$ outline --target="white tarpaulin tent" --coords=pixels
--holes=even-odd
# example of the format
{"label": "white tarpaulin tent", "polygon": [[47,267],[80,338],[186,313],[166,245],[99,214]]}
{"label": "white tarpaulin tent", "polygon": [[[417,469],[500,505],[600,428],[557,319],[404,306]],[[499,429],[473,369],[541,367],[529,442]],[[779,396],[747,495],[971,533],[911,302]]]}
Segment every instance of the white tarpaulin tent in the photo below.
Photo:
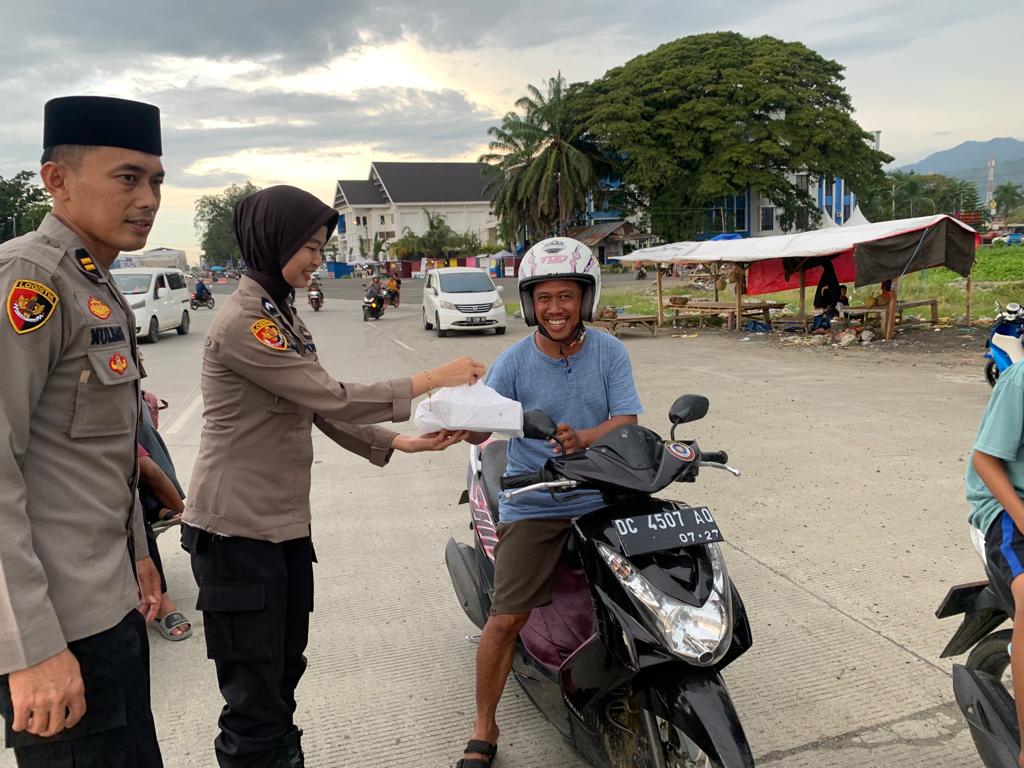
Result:
{"label": "white tarpaulin tent", "polygon": [[[747,268],[755,265],[753,272],[775,271],[781,278],[776,278],[775,287],[765,287],[765,281],[755,293],[767,293],[792,287],[786,284],[796,272],[800,273],[801,317],[805,318],[803,292],[805,271],[824,261],[845,262],[850,275],[859,286],[897,279],[907,273],[936,266],[945,266],[969,278],[978,235],[971,227],[947,215],[938,215],[856,225],[851,224],[786,235],[751,238],[680,242],[641,249],[621,258],[625,263],[646,262],[688,264],[702,264],[717,273],[710,265],[735,264],[739,274],[736,284],[736,317],[741,315]],[[891,311],[887,320],[886,336],[891,338],[896,289],[891,292]],[[657,270],[659,322],[663,320],[661,271]],[[968,300],[968,316],[970,312],[970,294]]]}
{"label": "white tarpaulin tent", "polygon": [[713,241],[686,241],[640,249],[620,258],[620,262],[651,262],[708,263],[727,262],[748,264],[769,259],[788,258],[806,258],[832,255],[848,251],[861,244],[928,229],[946,220],[968,232],[975,233],[971,227],[945,214],[856,225],[833,226],[823,229],[784,235]]}

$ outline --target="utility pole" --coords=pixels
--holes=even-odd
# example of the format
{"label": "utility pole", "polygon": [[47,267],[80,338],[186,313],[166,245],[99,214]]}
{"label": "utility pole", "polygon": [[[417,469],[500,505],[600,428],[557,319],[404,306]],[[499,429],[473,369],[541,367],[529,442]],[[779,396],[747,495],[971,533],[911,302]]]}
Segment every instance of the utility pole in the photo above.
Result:
{"label": "utility pole", "polygon": [[987,183],[986,198],[985,202],[988,207],[991,203],[994,192],[994,181],[996,160],[992,158],[987,162],[988,170]]}

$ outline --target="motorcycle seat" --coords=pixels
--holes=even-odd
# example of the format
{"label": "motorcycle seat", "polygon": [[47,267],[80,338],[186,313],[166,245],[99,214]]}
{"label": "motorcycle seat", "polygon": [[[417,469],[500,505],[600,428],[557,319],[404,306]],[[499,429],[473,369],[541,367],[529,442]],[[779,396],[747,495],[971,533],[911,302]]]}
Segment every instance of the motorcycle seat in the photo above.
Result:
{"label": "motorcycle seat", "polygon": [[481,484],[487,505],[495,524],[499,523],[499,494],[501,490],[501,479],[507,468],[507,440],[499,440],[490,442],[484,447],[481,456],[481,463],[482,469]]}

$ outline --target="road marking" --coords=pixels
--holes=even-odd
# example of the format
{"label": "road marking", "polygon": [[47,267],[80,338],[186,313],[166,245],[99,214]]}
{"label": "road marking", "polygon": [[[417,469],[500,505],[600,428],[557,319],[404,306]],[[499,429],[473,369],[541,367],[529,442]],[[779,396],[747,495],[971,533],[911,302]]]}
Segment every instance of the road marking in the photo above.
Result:
{"label": "road marking", "polygon": [[202,397],[200,392],[196,392],[192,397],[189,403],[174,419],[168,427],[160,432],[168,435],[174,435],[181,431],[191,417],[202,404]]}
{"label": "road marking", "polygon": [[417,351],[403,342],[396,338],[392,337],[391,340],[404,349],[410,352],[415,354]]}

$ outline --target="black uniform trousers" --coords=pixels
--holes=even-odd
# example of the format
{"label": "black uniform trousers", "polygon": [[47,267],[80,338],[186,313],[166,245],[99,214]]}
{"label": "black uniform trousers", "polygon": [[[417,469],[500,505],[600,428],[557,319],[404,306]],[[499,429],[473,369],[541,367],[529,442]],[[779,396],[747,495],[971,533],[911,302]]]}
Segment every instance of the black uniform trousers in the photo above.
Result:
{"label": "black uniform trousers", "polygon": [[13,749],[19,768],[162,768],[162,761],[151,711],[150,692],[149,648],[144,617],[134,610],[110,630],[67,644],[80,665],[85,691],[86,713],[79,723],[53,737],[45,738],[11,730],[12,711],[8,675],[0,676],[0,712],[6,722],[6,745]]}
{"label": "black uniform trousers", "polygon": [[215,662],[220,689],[226,703],[219,718],[220,733],[215,740],[216,757],[221,768],[270,768],[277,765],[290,736],[294,742],[295,689],[306,667],[305,651],[313,602],[312,545],[309,537],[276,544],[252,539],[212,535],[190,526],[183,526],[182,545],[191,555],[192,570],[200,590],[196,607],[203,612],[208,656]]}

